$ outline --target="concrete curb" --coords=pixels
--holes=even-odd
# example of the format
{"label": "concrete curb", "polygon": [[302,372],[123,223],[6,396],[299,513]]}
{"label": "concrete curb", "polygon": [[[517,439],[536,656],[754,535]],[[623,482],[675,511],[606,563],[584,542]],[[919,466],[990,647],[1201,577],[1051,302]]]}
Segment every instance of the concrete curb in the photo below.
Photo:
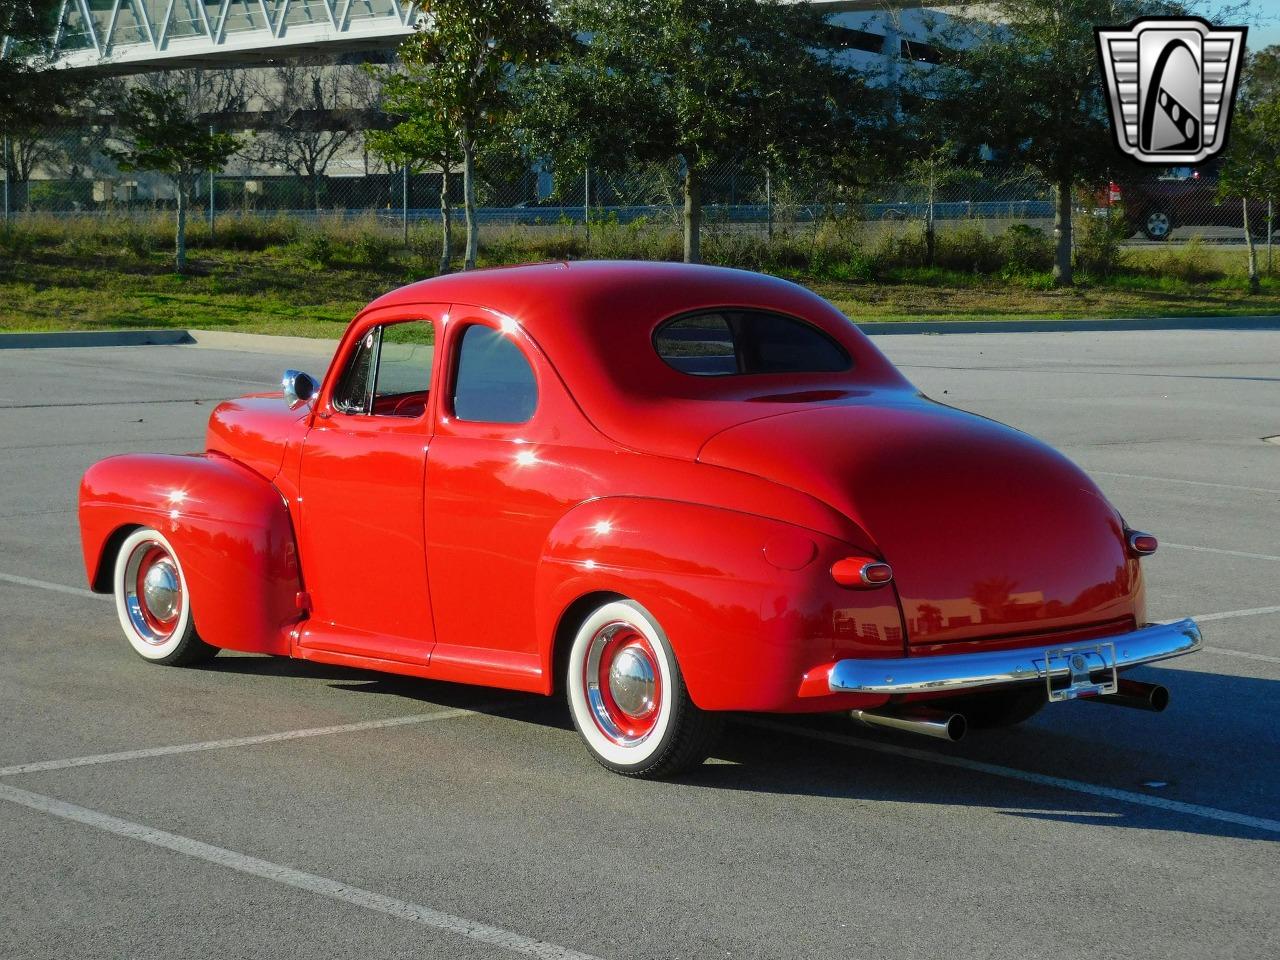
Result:
{"label": "concrete curb", "polygon": [[198,347],[212,349],[301,356],[313,356],[331,358],[337,347],[339,340],[288,336],[249,334],[232,332],[193,329],[188,331],[189,342]]}
{"label": "concrete curb", "polygon": [[194,340],[188,331],[183,329],[144,329],[140,330],[66,331],[0,333],[0,349],[26,348],[35,349],[70,347],[89,347],[191,344]]}
{"label": "concrete curb", "polygon": [[1222,316],[1121,319],[1034,320],[894,321],[858,323],[859,329],[868,335],[990,333],[1154,331],[1161,330],[1280,330],[1280,316]]}

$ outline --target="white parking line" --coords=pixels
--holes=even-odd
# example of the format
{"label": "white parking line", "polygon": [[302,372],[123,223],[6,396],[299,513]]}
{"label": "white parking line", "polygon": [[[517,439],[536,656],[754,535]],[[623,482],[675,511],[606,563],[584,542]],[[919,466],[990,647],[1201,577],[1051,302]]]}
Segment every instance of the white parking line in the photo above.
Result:
{"label": "white parking line", "polygon": [[1254,559],[1280,562],[1280,556],[1251,553],[1227,549],[1163,542],[1159,546],[1184,550]]}
{"label": "white parking line", "polygon": [[386,896],[332,879],[309,873],[130,821],[0,783],[0,799],[59,818],[171,851],[244,874],[261,878],[374,912],[394,917],[523,955],[551,960],[598,960],[590,955],[480,922],[438,911],[422,905]]}
{"label": "white parking line", "polygon": [[472,709],[450,709],[322,727],[302,729],[210,741],[140,749],[62,759],[39,761],[0,767],[0,776],[4,776],[64,769],[154,757],[200,752],[314,737],[380,729],[477,715],[502,704],[491,704]]}
{"label": "white parking line", "polygon": [[849,746],[874,752],[972,771],[1101,798],[1248,827],[1270,833],[1280,834],[1280,820],[1258,817],[1201,805],[1172,800],[1050,775],[1037,773],[966,758],[806,728],[764,719],[742,720],[749,725],[817,740]]}
{"label": "white parking line", "polygon": [[84,588],[74,587],[56,583],[4,573],[0,573],[0,581],[78,596],[96,599],[111,599],[111,594],[99,594]]}
{"label": "white parking line", "polygon": [[1089,470],[1089,474],[1148,481],[1182,484],[1196,486],[1237,490],[1275,494],[1280,494],[1280,489],[1268,488],[1215,482],[1188,480],[1176,478],[1150,476],[1097,470]]}
{"label": "white parking line", "polygon": [[1215,653],[1242,658],[1271,663],[1280,663],[1280,656],[1273,656],[1248,652],[1213,646],[1205,646],[1201,648],[1207,652]]}
{"label": "white parking line", "polygon": [[1280,606],[1270,606],[1266,607],[1251,608],[1197,615],[1192,618],[1199,622],[1205,622],[1280,613]]}

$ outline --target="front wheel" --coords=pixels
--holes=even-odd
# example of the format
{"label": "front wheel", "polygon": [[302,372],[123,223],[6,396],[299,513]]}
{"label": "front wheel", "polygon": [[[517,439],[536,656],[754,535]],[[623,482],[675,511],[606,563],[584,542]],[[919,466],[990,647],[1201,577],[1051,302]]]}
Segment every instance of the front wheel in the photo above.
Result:
{"label": "front wheel", "polygon": [[117,555],[113,579],[114,593],[119,620],[124,633],[134,651],[148,661],[166,665],[184,666],[211,659],[219,649],[206,643],[197,634],[189,600],[186,578],[176,552],[167,539],[155,529],[141,528],[126,537]]}
{"label": "front wheel", "polygon": [[588,615],[576,632],[569,654],[566,681],[567,697],[574,725],[597,761],[614,772],[633,777],[656,778],[670,776],[701,764],[711,752],[722,728],[721,716],[700,710],[690,698],[672,648],[657,621],[638,603],[626,599],[607,602]]}

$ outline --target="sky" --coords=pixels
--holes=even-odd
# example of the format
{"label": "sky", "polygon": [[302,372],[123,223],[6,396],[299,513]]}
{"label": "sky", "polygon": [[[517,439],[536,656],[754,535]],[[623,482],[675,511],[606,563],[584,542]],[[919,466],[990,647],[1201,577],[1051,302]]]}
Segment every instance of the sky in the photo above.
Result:
{"label": "sky", "polygon": [[1249,30],[1248,45],[1253,52],[1275,44],[1280,44],[1280,24],[1273,22],[1258,26],[1251,26]]}

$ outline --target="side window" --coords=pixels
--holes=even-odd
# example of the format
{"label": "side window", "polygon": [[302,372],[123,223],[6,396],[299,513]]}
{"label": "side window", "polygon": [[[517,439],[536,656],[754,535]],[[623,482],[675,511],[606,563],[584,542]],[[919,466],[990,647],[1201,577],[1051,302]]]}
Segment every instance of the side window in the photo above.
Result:
{"label": "side window", "polygon": [[373,366],[379,332],[375,329],[368,332],[353,352],[341,379],[333,395],[333,405],[338,411],[349,414],[368,413],[370,406],[370,388],[372,384]]}
{"label": "side window", "polygon": [[373,412],[377,415],[420,417],[425,411],[430,387],[434,348],[430,341],[433,329],[429,322],[407,322],[382,327],[378,356],[376,381],[373,393]]}
{"label": "side window", "polygon": [[433,357],[432,328],[429,323],[411,321],[378,327],[368,331],[353,352],[333,396],[333,406],[341,413],[387,416],[418,417],[425,411],[430,385]]}
{"label": "side window", "polygon": [[738,373],[733,334],[725,317],[718,313],[707,313],[679,319],[664,325],[655,334],[655,346],[662,359],[681,372],[698,375],[720,375]]}
{"label": "side window", "polygon": [[480,422],[517,424],[527,422],[532,416],[537,406],[537,390],[535,374],[520,348],[505,335],[494,328],[476,324],[465,328],[460,341],[452,401],[454,414],[459,420]]}

